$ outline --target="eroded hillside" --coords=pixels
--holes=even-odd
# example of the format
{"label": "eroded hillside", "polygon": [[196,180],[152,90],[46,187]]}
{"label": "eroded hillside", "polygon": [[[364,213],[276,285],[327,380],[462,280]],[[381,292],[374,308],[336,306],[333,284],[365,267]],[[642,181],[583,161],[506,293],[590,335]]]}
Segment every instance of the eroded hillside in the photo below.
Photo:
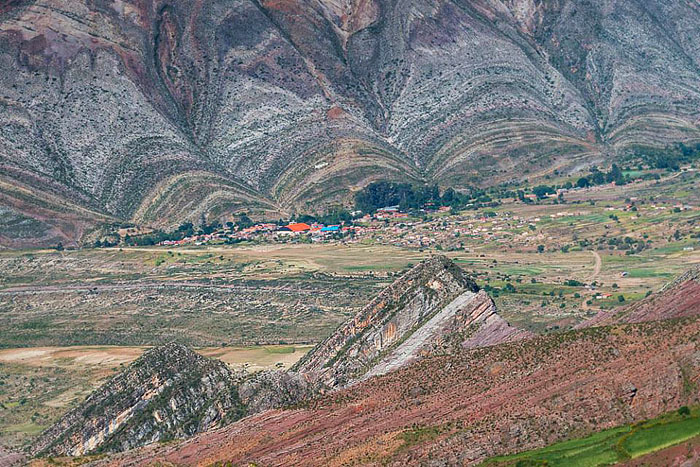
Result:
{"label": "eroded hillside", "polygon": [[349,192],[377,178],[428,180],[456,186],[504,180],[561,167],[573,167],[620,155],[632,147],[698,139],[700,57],[695,46],[700,12],[691,0],[607,2],[512,0],[449,1],[407,0],[234,0],[200,0],[190,4],[160,0],[132,1],[28,0],[7,3],[0,12],[0,162],[2,169],[0,204],[6,212],[4,244],[16,246],[78,240],[96,224],[121,219],[167,226],[206,214],[213,218],[241,208],[271,213],[294,209],[315,210],[329,202],[347,199]]}

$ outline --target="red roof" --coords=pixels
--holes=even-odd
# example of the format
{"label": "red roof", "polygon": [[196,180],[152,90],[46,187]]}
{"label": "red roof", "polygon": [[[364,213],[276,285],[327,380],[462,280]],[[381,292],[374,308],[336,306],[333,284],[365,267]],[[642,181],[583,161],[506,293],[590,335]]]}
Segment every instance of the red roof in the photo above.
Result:
{"label": "red roof", "polygon": [[292,231],[295,232],[300,232],[310,230],[311,228],[308,224],[304,223],[293,223],[286,226]]}

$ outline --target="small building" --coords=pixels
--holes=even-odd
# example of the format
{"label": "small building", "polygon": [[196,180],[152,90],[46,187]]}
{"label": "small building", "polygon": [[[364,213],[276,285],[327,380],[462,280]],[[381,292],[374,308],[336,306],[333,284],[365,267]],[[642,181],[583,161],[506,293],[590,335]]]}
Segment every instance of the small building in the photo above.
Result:
{"label": "small building", "polygon": [[299,233],[305,232],[311,230],[311,226],[305,223],[292,223],[282,227],[278,230],[285,232],[284,231],[290,232]]}

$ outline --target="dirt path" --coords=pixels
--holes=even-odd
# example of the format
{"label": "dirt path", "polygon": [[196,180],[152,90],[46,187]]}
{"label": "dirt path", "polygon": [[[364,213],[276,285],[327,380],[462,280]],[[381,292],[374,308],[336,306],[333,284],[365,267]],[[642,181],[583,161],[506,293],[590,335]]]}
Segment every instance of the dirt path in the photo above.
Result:
{"label": "dirt path", "polygon": [[98,292],[121,291],[130,291],[175,288],[183,288],[217,290],[226,291],[238,290],[245,291],[259,291],[263,290],[276,292],[291,291],[295,291],[298,289],[292,287],[278,286],[268,286],[229,284],[214,284],[202,282],[170,280],[171,281],[136,283],[106,284],[74,285],[18,286],[0,289],[0,295],[39,294],[61,293],[72,292]]}
{"label": "dirt path", "polygon": [[594,256],[595,260],[594,269],[593,274],[589,277],[587,281],[591,282],[596,279],[599,274],[600,274],[602,266],[602,260],[598,252],[594,251],[590,251],[593,256]]}
{"label": "dirt path", "polygon": [[[594,281],[600,273],[602,268],[602,259],[598,252],[591,250],[590,252],[594,257],[595,261],[594,266],[594,270],[587,280],[589,283]],[[587,305],[588,298],[584,298],[581,304],[582,309],[586,310],[590,308],[588,304]]]}

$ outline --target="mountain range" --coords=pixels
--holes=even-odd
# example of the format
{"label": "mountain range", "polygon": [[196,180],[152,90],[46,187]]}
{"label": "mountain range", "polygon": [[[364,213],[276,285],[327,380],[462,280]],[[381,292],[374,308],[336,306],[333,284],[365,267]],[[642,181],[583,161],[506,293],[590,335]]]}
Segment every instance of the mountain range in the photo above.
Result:
{"label": "mountain range", "polygon": [[695,0],[205,0],[182,2],[168,0],[9,0],[0,5],[0,243],[15,247],[60,242],[75,244],[103,224],[126,222],[170,228],[185,220],[216,220],[244,211],[262,216],[321,211],[327,206],[348,201],[354,191],[377,179],[436,183],[457,188],[535,177],[557,170],[570,171],[616,159],[640,150],[700,139],[700,31],[700,8]]}

